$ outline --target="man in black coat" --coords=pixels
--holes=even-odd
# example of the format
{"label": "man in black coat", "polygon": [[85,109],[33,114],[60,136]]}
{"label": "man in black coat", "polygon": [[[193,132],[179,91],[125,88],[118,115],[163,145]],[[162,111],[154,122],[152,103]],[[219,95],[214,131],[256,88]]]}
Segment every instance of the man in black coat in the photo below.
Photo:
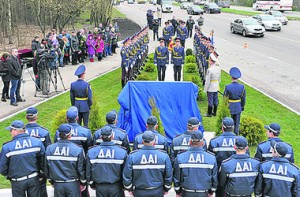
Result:
{"label": "man in black coat", "polygon": [[34,57],[33,64],[33,71],[35,76],[36,82],[37,87],[35,88],[40,89],[40,79],[38,75],[38,68],[36,54],[37,52],[40,48],[40,44],[41,44],[39,40],[39,36],[35,36],[34,39],[33,41],[32,39],[31,50],[32,48],[32,53]]}
{"label": "man in black coat", "polygon": [[192,36],[192,33],[193,27],[195,23],[195,22],[192,18],[192,16],[189,16],[189,18],[186,23],[186,24],[188,31],[188,35],[191,39]]}
{"label": "man in black coat", "polygon": [[10,94],[10,98],[11,102],[9,103],[13,106],[18,106],[17,101],[17,87],[20,80],[21,79],[22,71],[21,65],[17,56],[18,56],[18,50],[16,49],[12,49],[10,59],[9,57],[7,61],[7,65],[9,72],[9,77],[11,84]]}
{"label": "man in black coat", "polygon": [[159,23],[158,19],[155,19],[153,23],[153,38],[154,42],[156,37],[157,41],[159,37],[158,35]]}
{"label": "man in black coat", "polygon": [[179,24],[174,15],[173,18],[171,21],[173,27],[174,27],[173,31],[174,29],[173,35],[175,35],[175,33]]}

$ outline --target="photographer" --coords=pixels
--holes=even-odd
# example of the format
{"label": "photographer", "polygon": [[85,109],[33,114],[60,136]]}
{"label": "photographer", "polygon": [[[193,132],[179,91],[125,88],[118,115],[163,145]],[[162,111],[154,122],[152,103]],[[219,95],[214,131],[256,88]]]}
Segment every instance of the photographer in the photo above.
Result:
{"label": "photographer", "polygon": [[35,76],[37,87],[37,91],[40,87],[40,80],[38,74],[38,70],[36,56],[37,51],[39,48],[40,47],[39,36],[35,36],[34,39],[33,41],[32,39],[31,50],[32,48],[32,53],[34,57],[33,64],[32,63],[33,69],[33,71]]}
{"label": "photographer", "polygon": [[0,59],[0,75],[2,78],[2,79],[4,86],[2,90],[2,96],[1,101],[6,102],[6,99],[9,99],[9,85],[10,79],[9,79],[7,63],[7,59],[9,56],[9,54],[4,52]]}

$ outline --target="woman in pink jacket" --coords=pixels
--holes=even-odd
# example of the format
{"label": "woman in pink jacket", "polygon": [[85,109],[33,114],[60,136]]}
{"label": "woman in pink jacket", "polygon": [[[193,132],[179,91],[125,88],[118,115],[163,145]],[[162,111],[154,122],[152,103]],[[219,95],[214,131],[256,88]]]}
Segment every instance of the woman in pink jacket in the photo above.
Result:
{"label": "woman in pink jacket", "polygon": [[100,34],[97,36],[96,43],[96,52],[98,59],[98,61],[101,61],[103,56],[104,44],[104,40],[103,40],[101,35]]}
{"label": "woman in pink jacket", "polygon": [[90,62],[94,62],[94,58],[96,47],[96,43],[92,34],[90,34],[87,39],[86,44],[88,48],[87,49],[88,54],[90,59]]}

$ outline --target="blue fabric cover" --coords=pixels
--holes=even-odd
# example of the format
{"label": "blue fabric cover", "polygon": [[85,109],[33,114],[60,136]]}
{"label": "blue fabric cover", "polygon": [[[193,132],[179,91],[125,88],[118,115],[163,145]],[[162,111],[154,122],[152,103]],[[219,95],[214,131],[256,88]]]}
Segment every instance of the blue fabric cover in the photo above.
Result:
{"label": "blue fabric cover", "polygon": [[170,143],[174,136],[176,136],[186,131],[188,119],[191,117],[198,117],[201,123],[199,130],[203,132],[204,130],[202,126],[202,118],[196,100],[198,92],[198,88],[193,82],[164,82],[154,81],[150,82],[138,81],[129,81],[119,95],[118,100],[121,107],[118,118],[118,126],[127,131],[128,135],[129,141],[133,142],[136,135],[145,131],[147,118],[151,115],[151,107],[148,100],[153,97],[155,98],[156,104],[160,111],[160,117],[167,137]]}

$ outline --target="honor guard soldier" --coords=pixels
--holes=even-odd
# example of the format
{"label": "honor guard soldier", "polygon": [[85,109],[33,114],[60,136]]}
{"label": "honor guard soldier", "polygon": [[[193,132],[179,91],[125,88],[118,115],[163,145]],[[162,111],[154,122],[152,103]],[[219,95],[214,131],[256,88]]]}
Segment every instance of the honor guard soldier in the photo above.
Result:
{"label": "honor guard soldier", "polygon": [[156,67],[157,65],[158,73],[158,80],[160,81],[164,81],[165,79],[165,77],[166,65],[169,64],[169,53],[168,49],[165,45],[165,41],[164,38],[160,38],[159,41],[160,45],[155,49],[154,58],[154,63]]}
{"label": "honor guard soldier", "polygon": [[166,21],[165,24],[165,28],[164,26],[162,34],[165,41],[165,46],[167,46],[168,48],[171,38],[171,37],[173,33],[169,25],[169,21]]}
{"label": "honor guard soldier", "polygon": [[14,197],[36,196],[39,197],[41,194],[41,187],[39,177],[44,177],[44,163],[45,149],[43,143],[38,138],[32,137],[25,133],[25,127],[23,121],[17,120],[12,122],[12,124],[5,129],[9,130],[13,139],[10,141],[3,144],[0,159],[0,170],[1,174],[11,181],[12,195]]}
{"label": "honor guard soldier", "polygon": [[[84,149],[84,150],[86,154],[88,150],[93,144],[93,142],[91,133],[90,129],[86,128],[82,126],[77,123],[78,117],[78,111],[76,107],[74,106],[73,106],[69,108],[66,113],[66,116],[68,123],[72,128],[70,141],[80,146]],[[56,142],[61,139],[60,138],[59,136],[60,132],[58,131],[56,131],[54,142]]]}
{"label": "honor guard soldier", "polygon": [[244,108],[246,100],[246,91],[244,85],[240,84],[237,80],[241,77],[241,73],[239,69],[233,66],[230,70],[230,74],[232,78],[232,83],[227,85],[226,86],[224,92],[224,97],[227,97],[229,105],[229,109],[231,114],[231,116],[234,121],[234,133],[239,136],[239,128],[241,112],[245,109]]}
{"label": "honor guard soldier", "polygon": [[143,146],[140,150],[134,151],[129,155],[124,168],[123,173],[123,184],[126,190],[133,191],[135,197],[163,197],[165,192],[171,189],[172,183],[172,167],[170,159],[167,153],[163,151],[158,150],[154,147],[155,141],[155,134],[151,131],[147,131],[142,134]]}
{"label": "honor guard soldier", "polygon": [[250,158],[250,157],[246,152],[248,149],[248,143],[246,139],[239,135],[236,139],[234,148],[237,153],[233,155],[228,159],[223,161],[221,165],[219,176],[219,183],[227,197],[233,197],[240,196],[251,197],[258,185],[258,175],[260,166],[260,162],[258,160]]}
{"label": "honor guard soldier", "polygon": [[259,184],[261,187],[257,189],[256,193],[259,194],[256,196],[285,197],[300,197],[300,183],[299,168],[298,168],[287,160],[284,156],[288,153],[288,149],[285,143],[281,142],[271,141],[271,145],[273,149],[273,158],[269,161],[267,161],[261,164],[259,176]]}
{"label": "honor guard soldier", "polygon": [[92,103],[92,91],[88,82],[85,82],[85,74],[86,68],[84,65],[80,65],[75,72],[75,75],[78,76],[78,80],[72,83],[71,84],[70,93],[71,105],[77,107],[79,114],[78,112],[79,119],[78,117],[78,122],[81,126],[83,121],[85,127],[88,127],[89,115],[89,111],[91,107]]}
{"label": "honor guard soldier", "polygon": [[185,42],[188,37],[188,31],[184,21],[181,21],[180,24],[181,25],[177,27],[177,37],[179,37],[180,41],[182,47],[185,48]]}
{"label": "honor guard soldier", "polygon": [[[201,124],[198,118],[194,117],[190,117],[187,124],[187,131],[184,133],[180,135],[173,138],[170,149],[170,157],[173,164],[175,160],[175,159],[179,153],[183,152],[189,149],[190,145],[191,136],[195,131],[199,130],[199,127]],[[206,152],[207,148],[205,140],[204,139],[204,144],[202,147]],[[202,133],[204,131],[202,125],[200,129]]]}
{"label": "honor guard soldier", "polygon": [[[273,155],[272,153],[273,149],[270,144],[273,139],[276,142],[283,142],[279,137],[281,130],[280,125],[276,123],[271,123],[270,125],[266,125],[265,127],[268,140],[265,141],[260,143],[257,148],[256,153],[254,157],[261,161],[262,162],[267,161],[272,159]],[[291,163],[294,163],[294,152],[292,146],[289,144],[285,143],[288,151],[284,158],[288,159]]]}
{"label": "honor guard soldier", "polygon": [[[155,136],[155,143],[154,147],[158,149],[166,151],[168,154],[168,141],[166,137],[162,135],[156,130],[158,127],[158,121],[156,117],[154,116],[150,116],[147,120],[147,125],[146,123],[147,131],[151,131]],[[133,146],[133,150],[139,149],[143,147],[144,146],[142,142],[143,142],[143,137],[142,139],[143,134],[144,133],[137,135],[135,138]]]}
{"label": "honor guard soldier", "polygon": [[[41,140],[45,148],[47,148],[47,146],[51,144],[51,140],[49,131],[45,128],[37,124],[38,116],[38,111],[35,107],[31,107],[27,109],[26,114],[26,118],[28,121],[28,122],[25,127],[25,133],[32,137],[35,137]],[[41,197],[46,197],[48,196],[47,193],[46,183],[47,181],[46,177],[42,177],[44,178],[40,181],[41,183]]]}
{"label": "honor guard soldier", "polygon": [[[125,148],[128,154],[130,151],[130,147],[127,134],[126,131],[121,129],[116,126],[117,122],[117,114],[115,111],[111,111],[106,114],[106,119],[107,125],[105,126],[109,126],[113,131],[113,137],[112,141],[116,144]],[[93,141],[94,141],[94,145],[98,145],[103,142],[102,138],[101,137],[101,133],[102,129],[98,129],[94,134]]]}
{"label": "honor guard soldier", "polygon": [[129,73],[129,67],[130,69],[129,62],[129,51],[128,44],[129,46],[128,42],[129,38],[127,38],[123,41],[123,45],[121,49],[121,61],[122,75],[121,79],[122,87],[123,88],[126,84],[129,78],[130,78]]}
{"label": "honor guard soldier", "polygon": [[84,150],[80,147],[74,143],[70,141],[73,129],[71,125],[67,124],[63,124],[58,128],[60,140],[57,142],[48,146],[46,150],[46,158],[45,173],[50,182],[54,187],[54,196],[75,197],[80,197],[80,191],[85,189],[85,186],[81,186],[86,183],[86,179],[85,170],[86,167]]}
{"label": "honor guard soldier", "polygon": [[[88,151],[87,158],[87,166],[86,168],[87,180],[91,187],[96,189],[96,197],[123,197],[124,193],[122,183],[122,170],[126,160],[127,154],[126,150],[122,146],[116,145],[113,141],[114,136],[113,130],[110,126],[106,126],[100,129],[101,134],[101,138],[103,142],[98,146],[93,147]],[[108,176],[104,176],[103,173],[105,172]]]}
{"label": "honor guard soldier", "polygon": [[175,38],[176,44],[174,48],[173,46],[171,60],[171,64],[173,64],[174,76],[174,81],[180,81],[181,79],[181,71],[184,63],[185,57],[184,46],[183,48],[180,44],[180,38],[177,37],[176,40]]}
{"label": "honor guard soldier", "polygon": [[217,176],[218,168],[215,156],[211,153],[207,153],[203,148],[205,143],[203,137],[202,131],[194,131],[191,135],[191,139],[190,143],[191,147],[185,152],[179,154],[175,160],[174,171],[174,185],[177,196],[188,197],[206,197],[212,195],[216,189],[218,185],[218,180]]}
{"label": "honor guard soldier", "polygon": [[218,99],[219,84],[221,81],[221,71],[220,67],[216,65],[217,58],[216,58],[214,54],[210,54],[210,56],[209,69],[208,69],[205,81],[204,90],[207,94],[208,104],[208,109],[207,114],[203,115],[207,117],[216,116],[217,114],[217,110],[219,102]]}

